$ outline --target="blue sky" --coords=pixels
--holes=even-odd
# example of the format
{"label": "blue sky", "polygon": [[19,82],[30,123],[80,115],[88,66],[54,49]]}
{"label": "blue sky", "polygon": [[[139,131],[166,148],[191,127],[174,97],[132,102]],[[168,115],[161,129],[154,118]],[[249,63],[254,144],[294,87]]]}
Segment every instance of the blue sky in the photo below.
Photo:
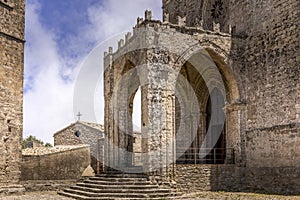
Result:
{"label": "blue sky", "polygon": [[[53,133],[75,121],[74,113],[79,111],[83,113],[82,120],[103,123],[103,93],[102,88],[103,84],[102,75],[103,70],[102,63],[102,58],[103,52],[109,46],[116,46],[118,39],[122,38],[125,32],[130,31],[135,24],[137,17],[143,17],[145,9],[152,9],[154,19],[161,19],[161,0],[47,0],[26,0],[26,20],[25,35],[26,39],[25,50],[24,105],[24,132],[23,137],[30,135],[34,135],[46,142],[53,142]],[[93,107],[96,118],[89,117],[88,110],[79,104],[87,99],[77,100],[77,104],[74,106],[75,93],[79,89],[78,84],[80,77],[84,77],[87,83],[91,80],[98,81],[94,93],[94,103]],[[88,63],[92,63],[87,67]]]}

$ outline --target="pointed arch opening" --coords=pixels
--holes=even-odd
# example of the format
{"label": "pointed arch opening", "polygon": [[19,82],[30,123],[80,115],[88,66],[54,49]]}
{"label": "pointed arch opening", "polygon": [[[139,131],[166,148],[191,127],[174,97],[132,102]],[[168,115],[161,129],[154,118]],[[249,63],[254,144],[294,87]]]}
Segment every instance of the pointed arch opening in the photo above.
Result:
{"label": "pointed arch opening", "polygon": [[[176,151],[176,164],[223,164],[235,162],[234,148],[237,148],[233,144],[238,142],[239,138],[233,138],[233,132],[238,130],[237,124],[232,124],[233,120],[238,119],[235,113],[229,113],[228,117],[234,117],[227,122],[227,106],[238,99],[238,91],[235,79],[231,71],[217,53],[210,49],[201,54],[197,53],[190,57],[186,63],[184,63],[179,72],[179,77],[182,76],[185,81],[177,80],[176,90],[181,94],[180,98],[177,97],[175,103],[175,111]],[[230,130],[230,136],[226,135],[228,130]],[[226,145],[229,139],[231,145]],[[194,98],[193,102],[190,101]]]}

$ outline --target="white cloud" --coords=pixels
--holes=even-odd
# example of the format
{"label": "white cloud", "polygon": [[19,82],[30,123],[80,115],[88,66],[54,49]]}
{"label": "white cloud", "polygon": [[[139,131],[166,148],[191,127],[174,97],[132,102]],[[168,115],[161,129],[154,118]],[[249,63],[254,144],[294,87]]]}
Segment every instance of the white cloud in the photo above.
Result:
{"label": "white cloud", "polygon": [[[24,95],[24,138],[30,134],[34,135],[46,142],[53,142],[53,133],[75,121],[73,112],[77,112],[79,110],[73,110],[73,104],[74,86],[76,82],[76,77],[80,70],[79,60],[83,60],[85,52],[81,50],[91,43],[98,43],[108,38],[121,32],[129,30],[134,26],[137,17],[141,17],[146,9],[151,9],[155,18],[161,18],[161,0],[128,0],[124,1],[114,0],[104,1],[104,4],[92,7],[87,11],[88,13],[90,24],[85,25],[81,30],[77,37],[71,36],[68,40],[74,40],[72,50],[81,56],[74,61],[71,57],[66,56],[59,51],[57,42],[54,33],[41,24],[40,15],[40,5],[37,3],[27,3],[26,8],[26,38],[27,42],[25,50],[25,88],[26,92]],[[98,121],[103,122],[103,100],[102,81],[101,79],[96,91],[95,110]],[[93,70],[86,75],[87,80],[94,74],[95,70],[102,72],[102,57],[104,49],[100,48],[92,55],[93,59]],[[117,38],[112,38],[113,44],[109,45],[116,45]],[[82,120],[89,120],[89,118],[83,115]],[[69,77],[68,81],[63,77]],[[73,65],[70,69],[69,65]],[[137,111],[137,115],[141,116]]]}
{"label": "white cloud", "polygon": [[161,19],[162,14],[161,13],[161,0],[127,0],[123,1],[117,0],[107,0],[103,4],[96,7],[91,7],[88,12],[91,23],[91,29],[87,33],[89,37],[93,37],[97,41],[105,39],[120,32],[132,29],[136,22],[137,17],[144,17],[144,10],[148,9],[152,10],[152,14],[155,19]]}
{"label": "white cloud", "polygon": [[27,90],[24,96],[24,138],[30,134],[34,135],[43,140],[43,141],[52,142],[52,135],[54,132],[68,123],[73,119],[71,102],[73,93],[73,83],[66,83],[61,76],[61,69],[64,64],[59,55],[58,49],[52,33],[45,29],[39,21],[39,5],[36,3],[27,5],[26,24],[26,38],[29,38],[25,51],[25,88]]}

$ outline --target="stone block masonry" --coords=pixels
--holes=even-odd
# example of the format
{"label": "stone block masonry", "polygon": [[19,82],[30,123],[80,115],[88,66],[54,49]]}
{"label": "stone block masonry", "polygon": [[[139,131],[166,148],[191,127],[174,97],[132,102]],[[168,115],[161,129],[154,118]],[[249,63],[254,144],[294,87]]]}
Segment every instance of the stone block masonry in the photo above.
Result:
{"label": "stone block masonry", "polygon": [[20,177],[21,147],[23,120],[23,113],[22,109],[23,101],[23,77],[24,55],[24,28],[25,22],[24,18],[25,10],[25,0],[1,0],[0,3],[0,153],[0,193],[18,192],[23,190],[19,183]]}
{"label": "stone block masonry", "polygon": [[238,167],[234,165],[176,165],[176,177],[177,189],[182,192],[189,193],[199,191],[212,191],[251,192],[262,193],[285,194],[294,194],[298,195],[300,192],[300,167],[247,167],[249,168]]}
{"label": "stone block masonry", "polygon": [[75,146],[64,146],[48,148],[46,147],[39,147],[32,149],[25,149],[23,153],[23,160],[21,164],[21,180],[24,181],[50,180],[80,180],[81,176],[84,171],[90,164],[90,150],[89,146],[83,145],[79,145]]}
{"label": "stone block masonry", "polygon": [[54,144],[55,146],[60,145],[76,145],[85,144],[90,146],[91,156],[90,154],[91,160],[91,164],[95,172],[99,172],[101,170],[102,166],[103,158],[102,153],[103,155],[103,147],[102,143],[104,139],[104,130],[103,125],[92,123],[84,122],[82,121],[78,121],[74,123],[55,133],[54,136]]}

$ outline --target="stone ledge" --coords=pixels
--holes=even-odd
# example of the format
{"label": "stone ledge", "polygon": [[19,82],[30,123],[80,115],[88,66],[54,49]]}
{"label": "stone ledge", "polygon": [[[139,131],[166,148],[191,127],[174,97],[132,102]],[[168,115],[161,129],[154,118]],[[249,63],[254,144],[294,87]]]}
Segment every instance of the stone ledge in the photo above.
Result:
{"label": "stone ledge", "polygon": [[47,155],[59,153],[69,151],[75,150],[83,148],[85,148],[89,147],[89,145],[83,144],[81,145],[59,145],[52,147],[39,147],[23,149],[22,152],[22,156],[24,157],[41,156],[45,156]]}
{"label": "stone ledge", "polygon": [[25,190],[25,188],[21,185],[10,185],[6,186],[0,186],[0,197],[3,196],[9,195],[12,194],[24,194]]}
{"label": "stone ledge", "polygon": [[21,181],[21,183],[24,187],[24,191],[26,188],[26,192],[45,191],[57,191],[67,187],[74,184],[79,180],[72,180],[35,180]]}

